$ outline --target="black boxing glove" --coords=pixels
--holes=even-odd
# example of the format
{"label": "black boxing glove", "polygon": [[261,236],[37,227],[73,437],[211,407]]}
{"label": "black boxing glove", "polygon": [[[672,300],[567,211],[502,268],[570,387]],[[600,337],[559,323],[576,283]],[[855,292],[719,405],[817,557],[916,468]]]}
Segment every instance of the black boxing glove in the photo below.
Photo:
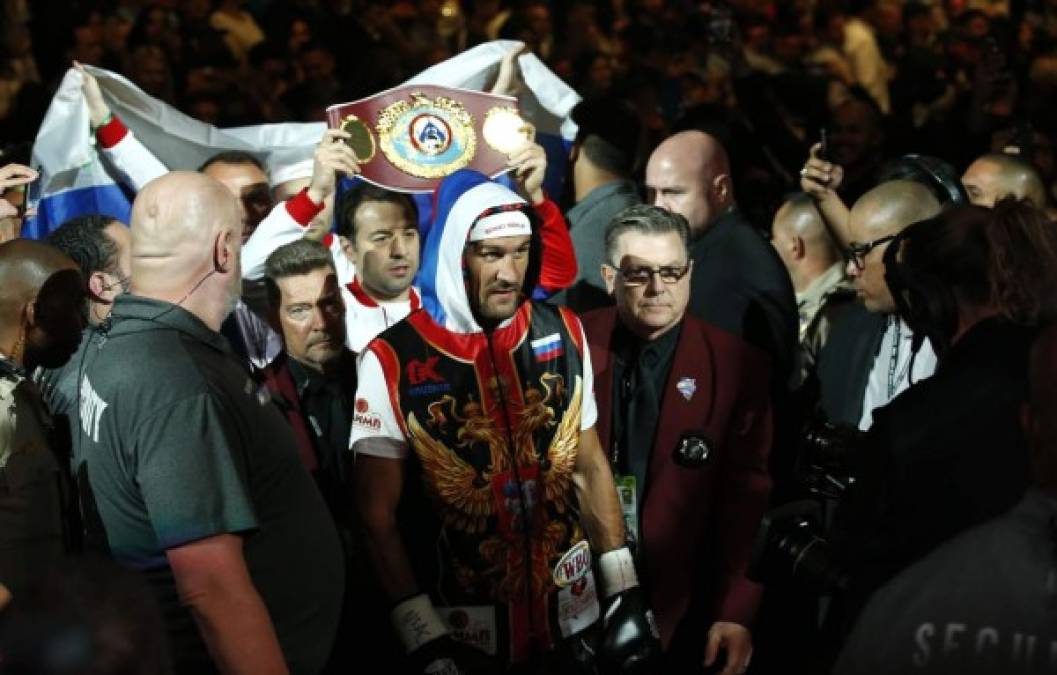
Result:
{"label": "black boxing glove", "polygon": [[644,675],[655,672],[660,651],[659,634],[644,593],[639,585],[630,550],[625,547],[603,554],[599,559],[599,568],[604,594],[602,605],[603,617],[603,635],[598,654],[598,667],[600,675]]}
{"label": "black boxing glove", "polygon": [[391,621],[406,651],[411,673],[427,675],[469,675],[476,671],[466,663],[466,652],[473,649],[452,640],[448,627],[439,616],[427,594],[420,594],[396,604],[391,613]]}

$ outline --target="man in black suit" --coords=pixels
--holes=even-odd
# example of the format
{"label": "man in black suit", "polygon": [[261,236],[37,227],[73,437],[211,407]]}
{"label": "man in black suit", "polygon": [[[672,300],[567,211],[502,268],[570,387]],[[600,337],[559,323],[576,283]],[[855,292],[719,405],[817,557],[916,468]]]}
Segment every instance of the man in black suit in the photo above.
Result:
{"label": "man in black suit", "polygon": [[689,312],[705,321],[742,337],[772,356],[775,376],[783,379],[791,375],[796,357],[798,326],[795,298],[789,277],[780,259],[761,233],[754,229],[736,207],[727,151],[714,137],[699,131],[684,131],[671,136],[659,145],[649,159],[645,177],[651,203],[684,216],[688,220],[692,240],[691,255],[695,271],[692,280]]}
{"label": "man in black suit", "polygon": [[[771,501],[781,504],[793,490],[792,472],[795,462],[793,437],[799,424],[788,392],[796,361],[798,338],[798,317],[792,284],[785,267],[769,242],[749,223],[736,206],[727,152],[715,138],[699,131],[683,131],[668,138],[658,146],[648,161],[646,175],[649,202],[686,217],[690,231],[690,256],[694,271],[691,279],[689,314],[738,336],[767,353],[772,360],[770,389],[773,403],[774,435],[767,468],[774,481]],[[800,640],[789,636],[788,626],[802,619],[789,613],[786,597],[763,598],[756,633],[760,648],[756,666],[762,672],[774,672],[777,664],[767,663],[767,654],[788,653]]]}

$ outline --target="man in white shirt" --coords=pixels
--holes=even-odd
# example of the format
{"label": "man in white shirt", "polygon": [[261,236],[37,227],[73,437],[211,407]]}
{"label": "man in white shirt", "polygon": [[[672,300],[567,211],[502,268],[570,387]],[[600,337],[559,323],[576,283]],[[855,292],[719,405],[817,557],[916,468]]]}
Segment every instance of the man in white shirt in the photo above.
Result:
{"label": "man in white shirt", "polygon": [[892,238],[911,224],[934,216],[941,210],[937,199],[928,188],[916,182],[897,180],[882,183],[862,196],[851,209],[848,224],[850,236],[847,270],[863,308],[846,312],[834,325],[829,340],[820,357],[818,370],[823,408],[831,421],[855,425],[865,431],[872,425],[874,409],[885,405],[913,383],[931,376],[936,366],[936,356],[926,339],[916,354],[912,353],[913,334],[905,322],[896,315],[896,306],[885,279],[884,252]]}

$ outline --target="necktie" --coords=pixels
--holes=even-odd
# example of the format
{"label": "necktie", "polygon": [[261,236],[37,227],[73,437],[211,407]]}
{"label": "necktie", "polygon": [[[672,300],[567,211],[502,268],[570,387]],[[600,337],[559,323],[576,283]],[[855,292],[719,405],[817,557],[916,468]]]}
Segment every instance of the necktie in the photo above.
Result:
{"label": "necktie", "polygon": [[634,354],[625,371],[626,385],[625,450],[624,469],[636,479],[638,501],[640,506],[659,412],[659,404],[658,397],[653,385],[652,369],[656,364],[656,355],[647,348]]}

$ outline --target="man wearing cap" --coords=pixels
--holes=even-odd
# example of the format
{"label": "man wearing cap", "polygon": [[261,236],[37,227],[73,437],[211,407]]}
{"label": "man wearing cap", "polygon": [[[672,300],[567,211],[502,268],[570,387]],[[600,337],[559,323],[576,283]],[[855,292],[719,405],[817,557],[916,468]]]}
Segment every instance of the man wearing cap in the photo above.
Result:
{"label": "man wearing cap", "polygon": [[635,111],[623,101],[607,97],[583,101],[572,110],[572,119],[579,127],[569,155],[576,204],[566,213],[578,265],[577,280],[566,292],[555,297],[554,301],[580,312],[612,304],[601,282],[600,270],[603,263],[599,242],[603,239],[606,227],[615,215],[627,207],[642,202],[632,177],[635,167],[641,132],[641,124]]}
{"label": "man wearing cap", "polygon": [[[462,169],[442,181],[436,192],[436,219],[424,247],[426,264],[420,276],[424,311],[415,312],[377,337],[361,356],[351,444],[356,454],[356,493],[368,543],[382,586],[395,606],[390,615],[415,673],[566,673],[595,660],[602,672],[647,672],[656,646],[628,548],[613,478],[594,429],[596,416],[590,360],[579,321],[570,311],[526,298],[541,268],[539,223],[524,199],[478,173]],[[597,587],[591,569],[592,550],[597,555],[602,583]]]}

